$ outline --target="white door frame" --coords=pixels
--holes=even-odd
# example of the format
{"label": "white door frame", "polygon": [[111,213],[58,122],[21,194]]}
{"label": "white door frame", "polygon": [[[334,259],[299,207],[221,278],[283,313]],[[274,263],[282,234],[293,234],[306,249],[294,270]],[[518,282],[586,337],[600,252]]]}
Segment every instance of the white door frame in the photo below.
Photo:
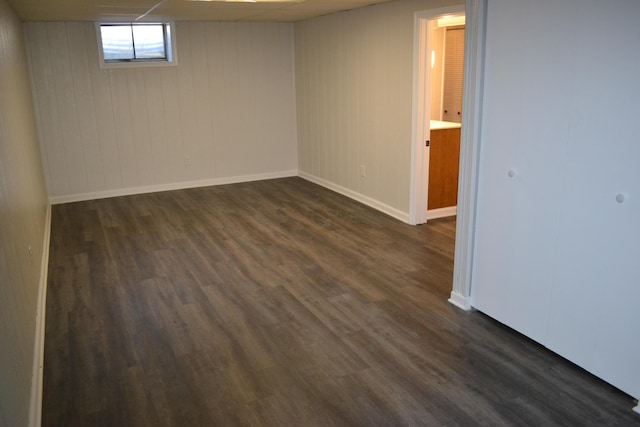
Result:
{"label": "white door frame", "polygon": [[445,16],[465,13],[465,5],[455,5],[447,7],[427,10],[414,13],[413,97],[411,169],[409,223],[413,225],[425,223],[427,219],[428,179],[429,149],[425,143],[430,137],[429,119],[431,115],[431,78],[430,53],[432,49],[432,37],[428,36],[433,26],[432,20]]}
{"label": "white door frame", "polygon": [[471,279],[473,264],[473,257],[480,141],[481,107],[483,93],[484,63],[487,0],[466,0],[466,8],[462,5],[416,12],[414,23],[414,49],[412,147],[410,211],[409,219],[411,224],[420,224],[426,222],[427,180],[428,151],[425,146],[425,141],[429,135],[429,118],[430,100],[425,88],[425,80],[430,69],[427,65],[427,48],[428,38],[425,37],[429,20],[447,14],[466,12],[464,84],[459,179],[453,286],[449,302],[464,310],[471,310]]}
{"label": "white door frame", "polygon": [[459,186],[457,203],[458,209],[455,246],[453,287],[449,302],[465,310],[470,310],[472,305],[471,297],[472,275],[474,253],[475,221],[477,213],[477,205],[480,151],[481,145],[481,127],[484,73],[487,0],[466,0],[466,24],[464,84],[461,140]]}

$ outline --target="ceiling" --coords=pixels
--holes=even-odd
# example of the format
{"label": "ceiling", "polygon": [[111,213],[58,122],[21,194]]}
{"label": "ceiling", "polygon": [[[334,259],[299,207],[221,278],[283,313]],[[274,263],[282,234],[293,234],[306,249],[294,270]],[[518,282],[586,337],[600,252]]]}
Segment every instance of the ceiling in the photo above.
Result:
{"label": "ceiling", "polygon": [[95,21],[100,20],[133,21],[139,18],[145,21],[162,20],[237,21],[291,22],[386,2],[393,0],[259,0],[255,2],[238,0],[234,1],[222,0],[205,1],[183,0],[8,0],[19,17],[24,21]]}

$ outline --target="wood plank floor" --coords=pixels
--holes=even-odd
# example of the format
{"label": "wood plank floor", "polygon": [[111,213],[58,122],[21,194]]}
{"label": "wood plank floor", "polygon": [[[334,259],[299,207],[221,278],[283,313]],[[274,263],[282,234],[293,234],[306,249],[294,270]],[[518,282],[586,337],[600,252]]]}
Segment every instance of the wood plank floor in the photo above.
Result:
{"label": "wood plank floor", "polygon": [[447,218],[414,228],[297,177],[250,183],[124,197],[54,206],[47,301],[43,409],[43,426],[249,426],[518,425],[638,425],[640,417],[632,412],[633,399],[478,312],[462,312],[446,302],[451,288],[455,221]]}

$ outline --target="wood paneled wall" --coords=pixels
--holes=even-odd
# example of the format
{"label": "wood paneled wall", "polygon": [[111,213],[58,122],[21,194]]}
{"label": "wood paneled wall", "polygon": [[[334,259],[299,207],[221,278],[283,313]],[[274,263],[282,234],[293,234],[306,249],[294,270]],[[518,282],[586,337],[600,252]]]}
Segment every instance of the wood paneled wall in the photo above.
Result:
{"label": "wood paneled wall", "polygon": [[40,159],[34,113],[21,23],[8,5],[5,0],[0,0],[0,426],[26,426],[29,421],[29,413],[35,350],[36,322],[40,277],[43,254],[43,237],[47,228],[47,197]]}
{"label": "wood paneled wall", "polygon": [[423,1],[398,1],[300,22],[295,24],[296,68],[296,88],[298,112],[298,164],[300,172],[378,202],[389,211],[395,211],[408,217],[410,194],[413,52],[414,12],[462,3],[462,1]]}
{"label": "wood paneled wall", "polygon": [[178,22],[176,26],[178,66],[153,68],[99,69],[95,27],[93,23],[68,22],[64,23],[26,23],[26,30],[45,171],[50,195],[54,201],[104,195],[116,189],[124,192],[179,183],[204,182],[241,177],[290,174],[297,170],[294,74],[293,27],[287,24]]}

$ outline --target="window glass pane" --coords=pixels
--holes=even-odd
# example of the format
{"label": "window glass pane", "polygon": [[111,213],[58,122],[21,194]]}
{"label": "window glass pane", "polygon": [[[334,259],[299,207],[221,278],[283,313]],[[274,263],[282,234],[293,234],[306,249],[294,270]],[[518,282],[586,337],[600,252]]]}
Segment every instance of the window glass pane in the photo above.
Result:
{"label": "window glass pane", "polygon": [[164,39],[164,33],[162,23],[157,25],[134,25],[133,30],[135,45],[135,54],[137,59],[165,59],[166,57]]}
{"label": "window glass pane", "polygon": [[105,25],[100,27],[102,39],[104,57],[105,61],[113,60],[132,59],[134,58],[133,46],[131,30],[131,26],[125,26]]}

